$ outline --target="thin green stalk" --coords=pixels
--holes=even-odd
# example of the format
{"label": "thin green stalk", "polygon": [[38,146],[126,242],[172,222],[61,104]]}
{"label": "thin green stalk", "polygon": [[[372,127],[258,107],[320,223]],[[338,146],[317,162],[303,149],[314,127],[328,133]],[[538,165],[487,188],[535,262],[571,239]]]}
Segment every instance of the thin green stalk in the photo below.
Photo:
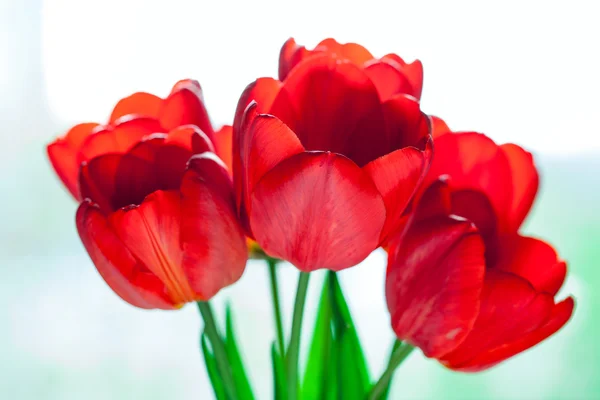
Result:
{"label": "thin green stalk", "polygon": [[388,385],[391,380],[396,369],[411,353],[415,347],[407,343],[405,343],[396,348],[396,349],[392,354],[387,368],[369,394],[368,400],[378,400],[382,393],[384,393]]}
{"label": "thin green stalk", "polygon": [[205,324],[204,328],[207,336],[210,341],[220,375],[223,382],[224,388],[228,399],[233,400],[237,400],[237,396],[235,390],[235,386],[227,355],[220,335],[218,332],[214,316],[210,304],[207,302],[197,302],[198,308],[201,314]]}
{"label": "thin green stalk", "polygon": [[266,259],[269,268],[269,272],[271,288],[272,300],[273,304],[275,321],[277,333],[277,338],[279,351],[282,356],[285,354],[285,344],[283,326],[282,317],[279,294],[279,288],[277,275],[276,266],[279,260],[271,258]]}
{"label": "thin green stalk", "polygon": [[300,272],[296,296],[294,308],[292,328],[288,350],[286,355],[287,369],[288,400],[297,400],[299,389],[298,365],[301,330],[305,303],[310,273]]}

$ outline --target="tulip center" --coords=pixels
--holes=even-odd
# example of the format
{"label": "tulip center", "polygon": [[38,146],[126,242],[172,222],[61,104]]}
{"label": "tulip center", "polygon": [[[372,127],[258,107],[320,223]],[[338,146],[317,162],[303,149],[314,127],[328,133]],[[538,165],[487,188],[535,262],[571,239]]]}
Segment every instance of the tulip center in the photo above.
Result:
{"label": "tulip center", "polygon": [[165,135],[153,135],[153,137],[139,143],[128,152],[124,154],[107,154],[95,158],[82,168],[80,182],[82,197],[89,198],[100,206],[105,212],[109,213],[131,205],[140,205],[148,195],[158,190],[178,190],[186,167],[187,162],[192,155],[191,151],[178,145],[165,143]]}

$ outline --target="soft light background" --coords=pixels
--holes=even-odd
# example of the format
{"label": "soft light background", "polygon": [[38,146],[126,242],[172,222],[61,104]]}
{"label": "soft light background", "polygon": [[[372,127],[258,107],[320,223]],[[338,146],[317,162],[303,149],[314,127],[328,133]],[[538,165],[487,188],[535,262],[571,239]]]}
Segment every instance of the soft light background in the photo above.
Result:
{"label": "soft light background", "polygon": [[[254,1],[0,0],[0,303],[0,399],[94,400],[99,399],[209,399],[213,397],[198,349],[199,318],[193,305],[178,312],[141,312],[120,301],[101,280],[84,251],[74,228],[75,205],[53,174],[45,156],[45,144],[79,120],[104,120],[117,99],[139,89],[165,95],[176,80],[187,77],[199,79],[214,123],[230,123],[239,92],[256,77],[276,74],[278,49],[290,35],[310,47],[326,36],[363,43],[378,56],[393,51],[408,59],[420,58],[426,67],[422,109],[444,117],[453,128],[484,131],[498,141],[516,141],[534,151],[543,174],[542,190],[525,230],[551,241],[569,262],[570,273],[564,292],[577,296],[575,318],[559,334],[535,348],[484,374],[464,375],[451,372],[416,353],[400,368],[392,399],[600,399],[600,265],[600,134],[597,121],[599,78],[597,4],[592,0],[483,2],[479,1]],[[259,399],[271,398],[269,347],[273,331],[266,270],[260,263],[251,263],[241,282],[218,296],[217,309],[229,299],[234,303],[238,333]],[[380,374],[392,340],[383,296],[384,254],[376,253],[358,267],[340,274],[375,376]],[[286,311],[290,312],[297,273],[290,266],[281,269]],[[312,280],[307,321],[311,321],[321,277]]]}

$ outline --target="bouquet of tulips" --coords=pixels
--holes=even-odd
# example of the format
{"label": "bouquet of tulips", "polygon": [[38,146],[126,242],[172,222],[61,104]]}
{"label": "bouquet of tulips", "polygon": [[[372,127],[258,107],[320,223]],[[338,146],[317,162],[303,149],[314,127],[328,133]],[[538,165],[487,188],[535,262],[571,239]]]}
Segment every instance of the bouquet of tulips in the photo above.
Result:
{"label": "bouquet of tulips", "polygon": [[[420,60],[408,63],[394,53],[377,58],[361,45],[325,39],[311,51],[289,39],[280,50],[278,79],[263,77],[249,84],[240,96],[232,125],[215,129],[210,122],[199,83],[193,80],[179,80],[165,99],[142,91],[120,100],[105,124],[85,123],[77,125],[48,146],[48,156],[59,178],[80,204],[76,214],[77,229],[86,250],[104,281],[125,301],[139,308],[173,310],[195,301],[205,322],[200,344],[216,399],[255,399],[228,311],[224,328],[215,321],[209,300],[242,277],[248,257],[264,259],[270,273],[275,329],[272,353],[274,399],[386,399],[394,371],[415,348],[450,369],[472,373],[487,369],[531,347],[558,331],[572,316],[574,299],[555,300],[566,276],[566,264],[547,242],[518,233],[538,193],[539,177],[531,154],[515,144],[498,144],[480,132],[452,131],[441,119],[420,110],[423,70]],[[357,265],[380,246],[388,253],[385,289],[391,328],[396,334],[386,371],[379,377],[370,376],[353,320],[335,272]],[[304,308],[311,272],[327,268],[304,371],[298,367]],[[278,263],[286,261],[300,271],[289,338],[284,337],[277,276]]]}

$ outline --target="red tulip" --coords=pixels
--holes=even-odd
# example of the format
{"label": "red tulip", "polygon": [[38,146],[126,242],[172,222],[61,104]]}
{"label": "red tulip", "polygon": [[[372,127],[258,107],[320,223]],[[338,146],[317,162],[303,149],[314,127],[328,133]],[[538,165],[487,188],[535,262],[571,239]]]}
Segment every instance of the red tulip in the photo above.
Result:
{"label": "red tulip", "polygon": [[401,58],[395,54],[389,54],[377,60],[365,47],[355,43],[341,44],[331,38],[323,40],[312,50],[308,50],[303,46],[297,45],[294,39],[290,38],[282,47],[279,60],[279,77],[281,81],[285,80],[294,67],[309,57],[328,54],[347,61],[361,68],[369,77],[378,90],[383,102],[396,94],[404,93],[420,99],[423,85],[423,65],[418,59],[411,63],[407,63]]}
{"label": "red tulip", "polygon": [[119,101],[112,112],[107,124],[85,123],[77,125],[67,132],[65,136],[56,140],[48,146],[48,155],[56,172],[72,195],[80,202],[82,198],[78,186],[78,177],[80,165],[99,155],[110,153],[124,153],[146,136],[155,132],[166,133],[182,125],[195,125],[214,143],[218,155],[226,162],[231,162],[231,127],[225,126],[215,134],[204,105],[201,87],[197,81],[183,80],[175,84],[169,96],[163,99],[151,94],[142,92],[135,93]]}
{"label": "red tulip", "polygon": [[297,64],[283,82],[262,77],[247,87],[239,102],[234,123],[233,163],[237,205],[241,220],[247,232],[269,255],[287,260],[305,272],[322,268],[340,270],[357,264],[382,243],[400,222],[403,211],[425,174],[431,158],[431,140],[428,117],[421,112],[418,101],[406,94],[398,94],[382,102],[372,78],[364,69],[342,58],[328,53],[309,57]]}
{"label": "red tulip", "polygon": [[[520,235],[517,230],[530,209],[538,187],[538,176],[531,155],[516,145],[509,144],[499,146],[485,136],[477,133],[445,133],[434,130],[436,154],[426,181],[428,186],[419,198],[405,230],[390,241],[386,293],[393,328],[399,338],[421,348],[425,355],[437,359],[448,368],[464,371],[478,371],[488,368],[533,346],[554,333],[568,321],[573,311],[574,303],[572,297],[556,303],[555,297],[565,278],[566,265],[550,245],[538,239]],[[434,120],[434,127],[447,129],[441,120]]]}
{"label": "red tulip", "polygon": [[[164,101],[147,94],[136,94],[119,102],[108,126],[98,129],[86,124],[73,128],[66,137],[49,145],[49,153],[55,169],[77,199],[83,199],[76,216],[78,232],[87,251],[99,272],[111,288],[124,300],[137,307],[168,309],[179,308],[186,302],[208,300],[222,288],[238,281],[245,267],[247,251],[244,233],[238,222],[231,177],[224,162],[216,156],[209,136],[195,125],[180,125],[166,133],[160,133],[165,127],[193,121],[214,135],[198,93],[190,90],[198,84],[187,80],[175,86],[173,93]],[[126,114],[135,111],[137,115]]]}

